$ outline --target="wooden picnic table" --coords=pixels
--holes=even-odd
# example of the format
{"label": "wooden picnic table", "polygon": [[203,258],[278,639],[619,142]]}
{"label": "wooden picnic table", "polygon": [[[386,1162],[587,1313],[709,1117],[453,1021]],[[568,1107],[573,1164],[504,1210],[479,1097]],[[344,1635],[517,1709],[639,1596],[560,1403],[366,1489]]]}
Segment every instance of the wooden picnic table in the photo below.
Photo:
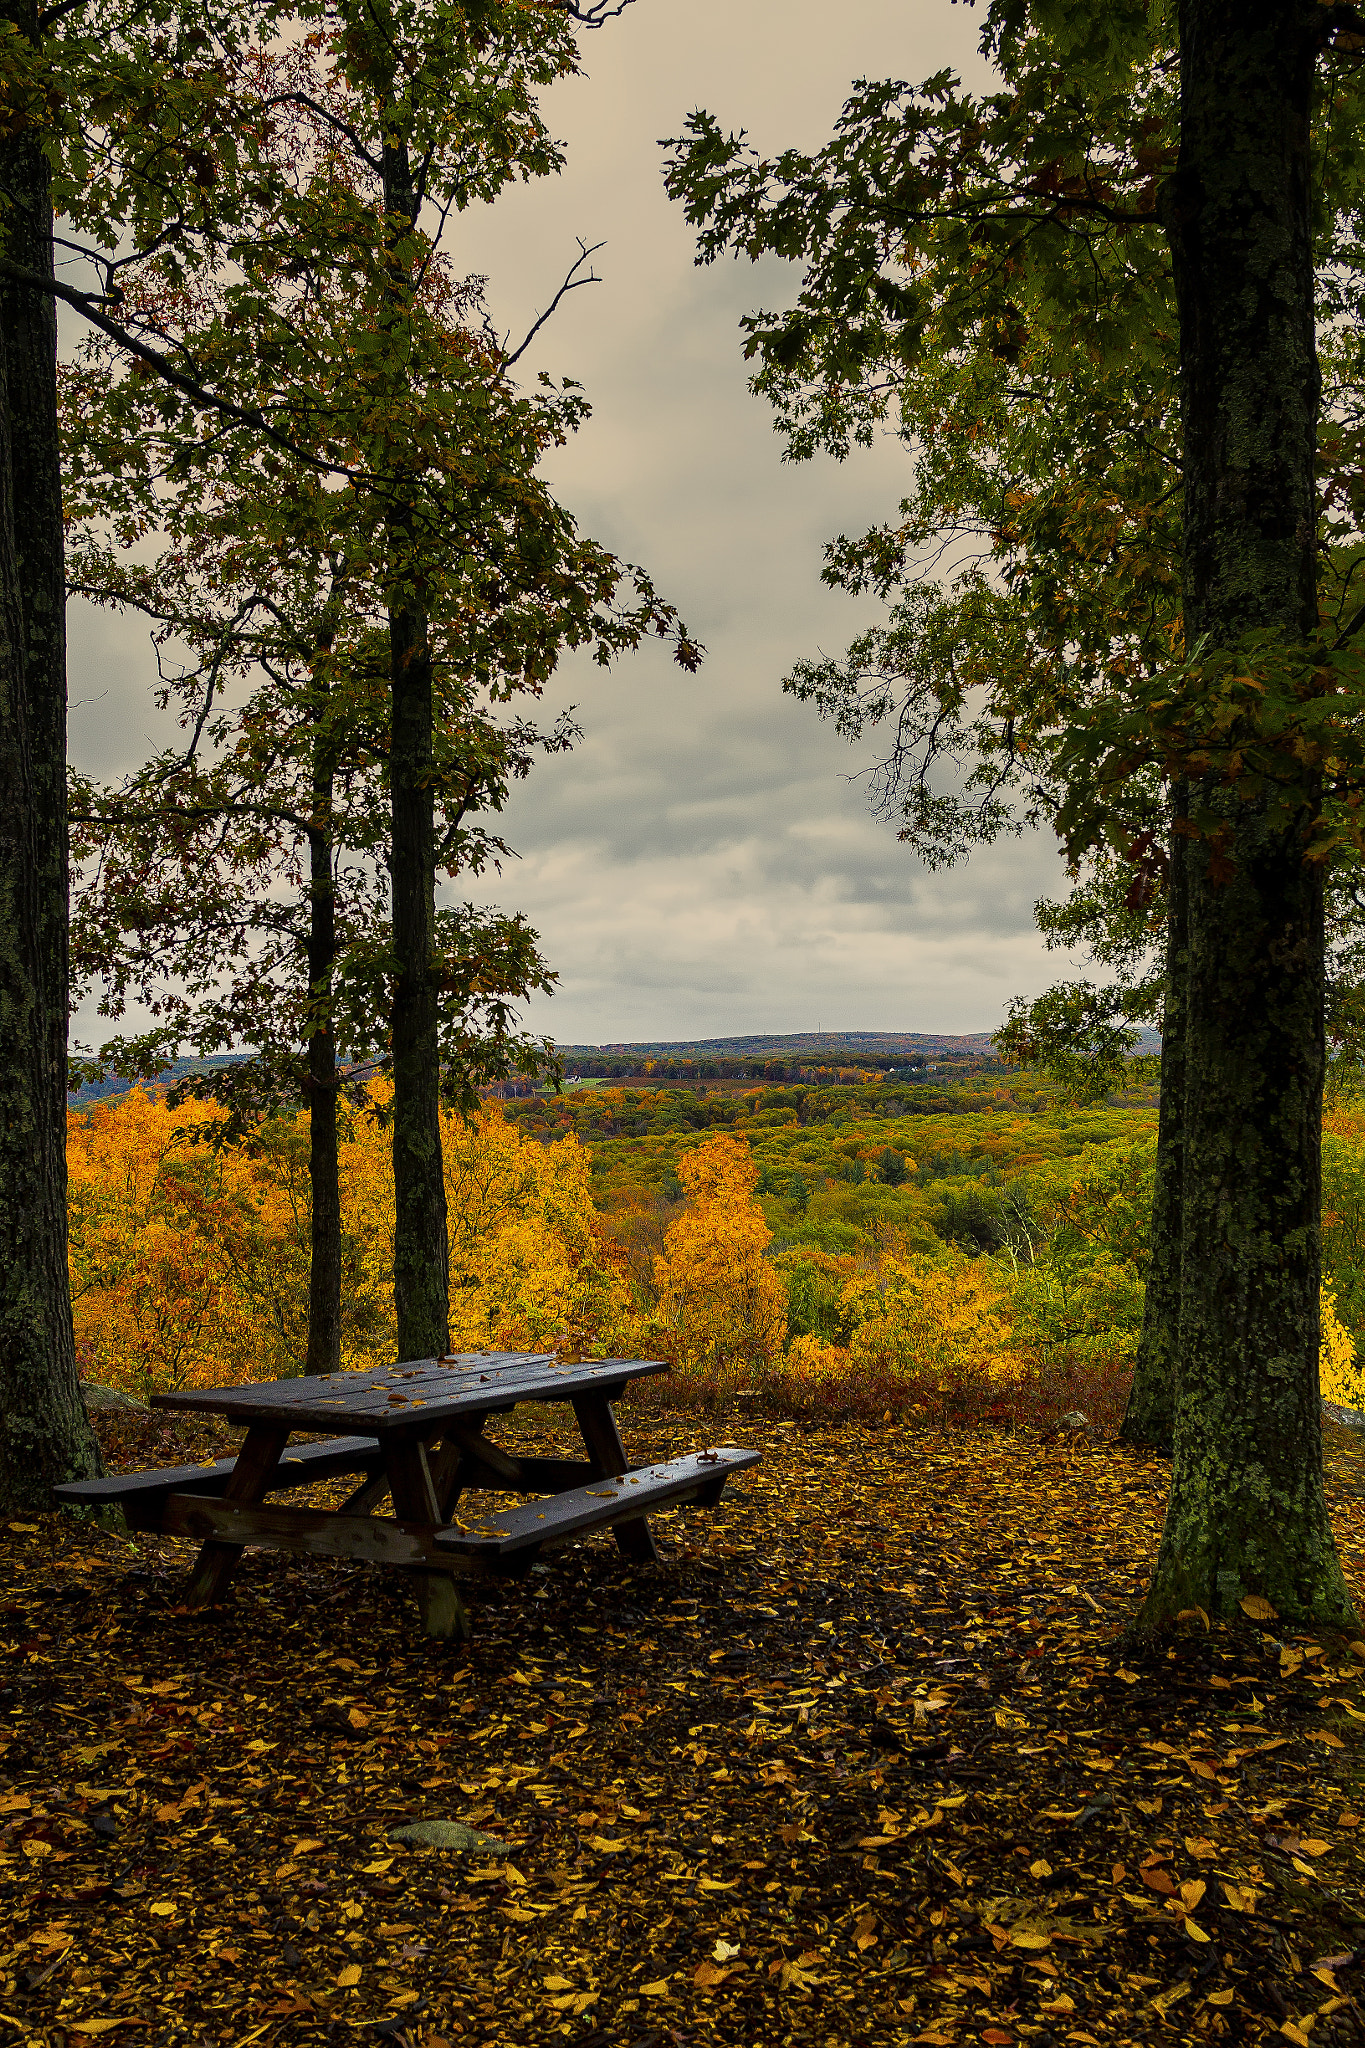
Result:
{"label": "wooden picnic table", "polygon": [[[635,1562],[658,1562],[645,1509],[680,1504],[714,1505],[730,1473],[758,1461],[758,1452],[722,1446],[636,1469],[629,1466],[610,1404],[631,1380],[668,1369],[659,1361],[608,1359],[569,1364],[548,1353],[458,1354],[361,1371],[153,1395],[152,1406],[219,1415],[247,1429],[236,1458],[65,1484],[55,1495],[72,1506],[118,1505],[133,1526],[203,1541],[186,1597],[189,1607],[205,1607],[220,1599],[247,1544],[313,1555],[364,1559],[411,1570],[427,1633],[442,1639],[469,1632],[457,1579],[477,1573],[525,1570],[544,1547],[609,1525],[622,1552]],[[522,1403],[569,1403],[587,1453],[582,1459],[513,1455],[485,1435],[486,1422]],[[266,1496],[346,1471],[362,1481],[336,1511],[267,1503]],[[509,1491],[534,1497],[521,1506],[458,1519],[455,1508],[466,1489]],[[291,1446],[290,1435],[334,1429],[349,1435]],[[387,1494],[393,1519],[373,1513]]]}

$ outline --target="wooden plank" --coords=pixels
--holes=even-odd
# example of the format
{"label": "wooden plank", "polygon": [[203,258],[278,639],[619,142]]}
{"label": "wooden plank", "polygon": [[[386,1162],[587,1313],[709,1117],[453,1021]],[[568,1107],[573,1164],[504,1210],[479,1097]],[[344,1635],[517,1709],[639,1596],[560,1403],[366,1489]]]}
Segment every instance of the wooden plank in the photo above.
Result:
{"label": "wooden plank", "polygon": [[[395,1517],[400,1521],[423,1525],[433,1534],[443,1520],[425,1449],[415,1438],[396,1438],[385,1445],[385,1456]],[[437,1640],[449,1640],[458,1635],[468,1640],[471,1631],[468,1617],[453,1577],[426,1571],[416,1579],[416,1591],[426,1633]]]}
{"label": "wooden plank", "polygon": [[240,1548],[250,1544],[305,1555],[344,1558],[406,1568],[436,1569],[447,1578],[460,1562],[435,1547],[435,1532],[425,1525],[281,1505],[245,1505],[206,1498],[190,1493],[174,1493],[165,1501],[162,1531]]}
{"label": "wooden plank", "polygon": [[[589,1460],[546,1457],[524,1457],[516,1460],[518,1475],[514,1480],[472,1459],[461,1468],[461,1487],[489,1491],[511,1491],[530,1495],[559,1493],[590,1482],[596,1474],[596,1467]],[[448,1508],[444,1519],[451,1518]]]}
{"label": "wooden plank", "polygon": [[238,1421],[280,1423],[292,1429],[348,1428],[379,1435],[412,1429],[435,1432],[444,1421],[490,1411],[522,1401],[568,1401],[577,1393],[598,1393],[610,1399],[631,1379],[668,1370],[660,1361],[603,1360],[563,1367],[546,1354],[500,1354],[450,1365],[419,1361],[417,1365],[287,1380],[223,1389],[188,1389],[153,1397],[153,1406],[221,1414]]}
{"label": "wooden plank", "polygon": [[641,1518],[641,1508],[685,1504],[714,1494],[729,1476],[760,1461],[760,1452],[728,1446],[615,1476],[595,1479],[590,1485],[507,1509],[437,1532],[437,1549],[473,1558],[508,1559],[604,1526],[617,1527]]}
{"label": "wooden plank", "polygon": [[557,1366],[552,1353],[464,1354],[445,1361],[423,1360],[396,1365],[310,1376],[301,1375],[214,1389],[188,1388],[156,1393],[150,1398],[153,1407],[225,1413],[244,1413],[247,1408],[272,1404],[289,1406],[332,1398],[338,1394],[361,1396],[366,1390],[399,1391],[425,1383],[446,1383],[453,1374],[462,1385],[476,1371],[486,1377],[491,1373]]}
{"label": "wooden plank", "polygon": [[[288,1430],[258,1423],[250,1429],[224,1489],[225,1500],[252,1506],[268,1491],[288,1439]],[[202,1549],[186,1593],[186,1605],[193,1609],[212,1605],[226,1589],[241,1553],[241,1545],[208,1541]]]}
{"label": "wooden plank", "polygon": [[[106,1504],[151,1506],[173,1491],[188,1491],[215,1496],[222,1494],[235,1467],[236,1457],[227,1457],[201,1465],[187,1465],[107,1475],[99,1479],[69,1482],[54,1489],[54,1496],[65,1505],[84,1506]],[[290,1445],[267,1489],[272,1492],[305,1485],[341,1472],[362,1472],[382,1464],[382,1453],[377,1438],[352,1436],[315,1443]]]}
{"label": "wooden plank", "polygon": [[339,1512],[345,1514],[368,1515],[388,1496],[390,1487],[387,1469],[381,1469],[378,1473],[368,1479],[343,1502]]}
{"label": "wooden plank", "polygon": [[[599,1475],[612,1476],[627,1473],[629,1465],[607,1397],[602,1394],[575,1395],[572,1403],[586,1447]],[[659,1563],[658,1553],[646,1519],[624,1522],[613,1528],[614,1537],[622,1554],[639,1563]]]}

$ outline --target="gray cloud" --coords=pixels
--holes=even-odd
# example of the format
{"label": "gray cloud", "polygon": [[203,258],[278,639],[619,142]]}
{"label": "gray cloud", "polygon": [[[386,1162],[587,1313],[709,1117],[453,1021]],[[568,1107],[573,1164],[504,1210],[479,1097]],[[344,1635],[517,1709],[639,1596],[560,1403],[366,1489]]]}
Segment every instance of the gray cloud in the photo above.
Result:
{"label": "gray cloud", "polygon": [[[820,143],[857,75],[921,77],[947,63],[979,79],[973,13],[940,0],[850,0],[838,11],[808,0],[694,0],[684,8],[643,0],[586,45],[589,78],[556,88],[546,106],[569,151],[561,179],[518,190],[456,222],[452,249],[461,266],[487,275],[494,320],[522,334],[575,255],[575,238],[607,244],[595,260],[604,282],[573,293],[537,342],[526,367],[579,378],[595,415],[551,466],[555,486],[587,532],[647,568],[709,650],[701,674],[689,678],[653,646],[607,675],[583,661],[564,665],[550,707],[575,702],[586,738],[574,755],[545,764],[513,795],[504,826],[519,855],[483,894],[531,916],[562,979],[557,996],[532,1008],[532,1022],[564,1041],[826,1028],[980,1030],[996,1023],[1010,994],[1037,991],[1059,971],[1031,927],[1031,904],[1063,881],[1053,843],[1035,837],[990,849],[951,873],[929,876],[867,812],[856,752],[780,691],[780,678],[798,657],[839,648],[876,613],[819,583],[825,541],[886,516],[907,486],[906,456],[891,440],[844,463],[783,464],[766,406],[748,393],[737,323],[748,308],[788,297],[794,284],[782,265],[693,267],[693,233],[663,194],[658,143],[699,103],[764,146]],[[82,765],[112,772],[142,756],[155,723],[145,691],[155,676],[140,628],[72,609],[73,749]]]}

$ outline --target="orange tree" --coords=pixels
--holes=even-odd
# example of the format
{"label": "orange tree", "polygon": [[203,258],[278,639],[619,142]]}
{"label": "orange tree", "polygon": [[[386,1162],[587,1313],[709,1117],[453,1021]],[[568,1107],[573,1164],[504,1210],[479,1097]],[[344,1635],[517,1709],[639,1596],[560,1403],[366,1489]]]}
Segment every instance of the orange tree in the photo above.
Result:
{"label": "orange tree", "polygon": [[676,1172],[687,1198],[683,1211],[666,1232],[662,1253],[655,1260],[656,1316],[662,1343],[677,1364],[693,1367],[741,1366],[755,1372],[770,1364],[782,1345],[786,1323],[786,1291],[765,1254],[772,1237],[757,1199],[758,1171],[745,1141],[719,1135],[680,1156]]}
{"label": "orange tree", "polygon": [[[844,662],[803,664],[788,685],[855,734],[887,718],[896,737],[879,788],[904,837],[933,862],[1031,817],[1051,819],[1075,864],[1108,847],[1130,866],[1130,906],[1168,887],[1161,1142],[1140,1386],[1174,1420],[1175,1466],[1165,1539],[1144,1621],[1151,1626],[1192,1605],[1223,1615],[1254,1591],[1294,1618],[1329,1624],[1352,1618],[1323,1502],[1317,1393],[1320,1121],[1324,986],[1323,866],[1343,849],[1357,854],[1364,742],[1353,568],[1364,502],[1358,473],[1361,132],[1356,13],[1303,0],[1092,6],[993,0],[982,30],[999,89],[969,95],[950,77],[859,85],[826,149],[761,159],[700,113],[670,163],[670,182],[702,229],[702,255],[777,253],[807,266],[794,306],[748,319],[748,348],[796,455],[868,441],[890,415],[917,456],[913,489],[895,522],[829,549],[828,580],[897,599],[890,624],[863,637]],[[1340,481],[1325,537],[1339,551],[1320,577],[1314,473],[1326,449]],[[1317,304],[1326,318],[1322,356],[1345,398],[1321,432]]]}

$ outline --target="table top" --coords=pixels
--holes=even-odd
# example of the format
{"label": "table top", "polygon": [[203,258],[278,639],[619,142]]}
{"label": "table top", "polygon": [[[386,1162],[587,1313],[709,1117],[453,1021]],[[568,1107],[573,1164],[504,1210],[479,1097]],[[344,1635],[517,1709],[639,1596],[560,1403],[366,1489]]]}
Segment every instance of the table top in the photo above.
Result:
{"label": "table top", "polygon": [[218,1414],[240,1423],[273,1423],[290,1430],[321,1432],[336,1429],[379,1437],[396,1432],[435,1433],[444,1422],[475,1417],[523,1402],[556,1402],[587,1394],[610,1397],[632,1379],[668,1370],[661,1361],[606,1359],[567,1364],[550,1354],[456,1354],[373,1369],[209,1389],[194,1388],[152,1395],[152,1406]]}

